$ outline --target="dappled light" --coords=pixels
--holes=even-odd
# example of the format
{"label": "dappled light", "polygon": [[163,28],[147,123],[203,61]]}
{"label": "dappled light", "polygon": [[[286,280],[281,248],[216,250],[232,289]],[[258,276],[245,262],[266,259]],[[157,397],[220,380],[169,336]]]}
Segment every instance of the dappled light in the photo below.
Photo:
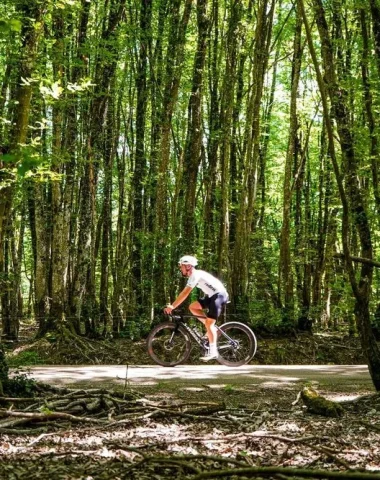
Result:
{"label": "dappled light", "polygon": [[28,368],[30,375],[40,381],[60,385],[90,382],[95,385],[96,383],[109,382],[121,385],[126,381],[135,387],[146,384],[154,385],[162,382],[175,381],[180,381],[184,383],[232,383],[237,385],[252,384],[283,385],[314,380],[323,383],[347,382],[354,385],[357,380],[368,383],[368,388],[372,387],[367,365],[326,365],[296,366],[292,365],[282,366],[266,366],[250,365],[233,368],[217,365],[198,365],[178,366],[174,368],[153,366],[103,366],[41,366]]}
{"label": "dappled light", "polygon": [[[263,366],[251,365],[234,369],[216,365],[164,368],[153,366],[77,366],[32,367],[29,374],[52,385],[74,384],[76,388],[44,386],[46,394],[23,400],[25,408],[21,410],[22,402],[16,402],[5,411],[0,426],[2,432],[0,478],[6,478],[13,471],[16,460],[18,472],[33,472],[36,478],[49,479],[52,471],[66,478],[124,478],[139,480],[149,477],[160,479],[172,478],[197,479],[197,475],[213,479],[223,470],[228,476],[242,472],[254,474],[255,469],[267,478],[271,471],[291,478],[309,470],[311,465],[327,479],[332,471],[336,478],[348,478],[345,473],[359,470],[361,475],[352,478],[374,480],[379,478],[380,452],[379,443],[380,399],[373,391],[366,366]],[[333,417],[313,414],[302,402],[300,394],[304,384],[318,385],[330,401],[337,397],[342,413]],[[65,457],[64,463],[53,460]],[[97,384],[108,387],[96,389]],[[314,478],[305,472],[305,478]]]}

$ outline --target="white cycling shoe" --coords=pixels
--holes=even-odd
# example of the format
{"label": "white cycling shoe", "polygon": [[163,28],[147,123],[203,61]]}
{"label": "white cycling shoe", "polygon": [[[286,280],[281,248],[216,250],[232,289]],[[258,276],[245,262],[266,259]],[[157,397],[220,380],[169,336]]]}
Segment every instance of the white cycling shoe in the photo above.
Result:
{"label": "white cycling shoe", "polygon": [[217,352],[213,353],[209,352],[208,353],[200,358],[201,361],[208,362],[208,361],[217,359],[219,355],[218,354]]}

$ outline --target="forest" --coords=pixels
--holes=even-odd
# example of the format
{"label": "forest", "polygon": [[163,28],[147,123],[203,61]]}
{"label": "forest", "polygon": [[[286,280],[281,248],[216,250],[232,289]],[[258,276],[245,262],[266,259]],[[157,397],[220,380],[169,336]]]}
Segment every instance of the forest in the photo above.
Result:
{"label": "forest", "polygon": [[[380,170],[380,0],[1,0],[0,15],[0,477],[9,479],[60,478],[128,479],[161,478],[325,478],[380,479],[380,367]],[[250,326],[259,337],[259,352],[254,364],[231,370],[230,384],[218,385],[221,366],[181,365],[188,384],[155,378],[155,384],[131,388],[129,362],[144,368],[145,338],[184,285],[177,262],[185,254],[197,256],[200,267],[221,279],[231,296],[226,316]],[[94,375],[80,388],[42,384],[13,370],[9,350],[18,347],[25,328],[53,351],[65,344],[67,354],[89,348],[99,367],[103,346],[107,344],[125,373],[116,390]],[[236,379],[265,357],[265,338],[286,340],[295,353],[322,356],[322,337],[336,335],[328,350],[348,353],[357,362],[321,366],[319,379],[304,386],[293,370],[285,380],[274,373],[258,374],[245,385]],[[136,362],[125,361],[117,341],[125,341],[136,351]],[[67,377],[62,366],[55,369],[57,380]],[[198,367],[207,379],[194,382]],[[169,378],[174,369],[166,369],[161,378]]]}
{"label": "forest", "polygon": [[260,330],[272,332],[336,330],[359,335],[380,389],[380,354],[375,340],[380,328],[379,220],[380,216],[379,151],[380,1],[320,0],[289,2],[270,0],[61,0],[4,0],[0,6],[0,307],[3,339],[17,339],[21,320],[35,321],[39,337],[63,330],[91,338],[124,335],[135,339],[146,335],[164,305],[171,302],[182,285],[176,262],[182,254],[196,255],[202,268],[222,278],[230,294],[229,314]]}

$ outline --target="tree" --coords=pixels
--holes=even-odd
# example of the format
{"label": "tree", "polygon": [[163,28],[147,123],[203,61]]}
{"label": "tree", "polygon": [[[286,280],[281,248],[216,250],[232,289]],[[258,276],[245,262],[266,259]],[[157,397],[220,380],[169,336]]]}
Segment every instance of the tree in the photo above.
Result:
{"label": "tree", "polygon": [[[373,266],[369,263],[363,264],[360,273],[359,281],[357,281],[351,259],[348,241],[349,229],[349,213],[351,213],[352,222],[358,232],[363,257],[372,260],[372,248],[371,233],[363,200],[363,193],[357,181],[357,161],[354,148],[347,106],[347,95],[337,76],[336,67],[330,35],[322,3],[318,0],[314,0],[313,4],[321,40],[321,52],[323,60],[326,86],[323,82],[316,56],[306,15],[303,0],[299,1],[306,30],[309,47],[317,74],[318,83],[322,98],[326,124],[328,131],[329,147],[343,208],[342,239],[345,263],[355,300],[355,313],[361,338],[362,346],[368,360],[369,369],[375,388],[380,391],[380,352],[371,327],[369,306],[370,288],[372,280]],[[335,152],[333,129],[328,109],[327,98],[330,100],[334,117],[336,121],[342,155],[343,165],[346,172],[346,189],[343,184]]]}

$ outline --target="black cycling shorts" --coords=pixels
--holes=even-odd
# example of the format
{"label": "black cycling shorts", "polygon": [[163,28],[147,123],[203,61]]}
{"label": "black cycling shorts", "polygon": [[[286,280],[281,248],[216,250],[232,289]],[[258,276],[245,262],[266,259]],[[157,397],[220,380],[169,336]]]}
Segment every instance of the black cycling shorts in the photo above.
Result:
{"label": "black cycling shorts", "polygon": [[208,309],[207,317],[217,320],[220,315],[222,311],[223,306],[227,303],[228,299],[227,293],[218,293],[210,297],[205,297],[198,300],[203,309]]}

